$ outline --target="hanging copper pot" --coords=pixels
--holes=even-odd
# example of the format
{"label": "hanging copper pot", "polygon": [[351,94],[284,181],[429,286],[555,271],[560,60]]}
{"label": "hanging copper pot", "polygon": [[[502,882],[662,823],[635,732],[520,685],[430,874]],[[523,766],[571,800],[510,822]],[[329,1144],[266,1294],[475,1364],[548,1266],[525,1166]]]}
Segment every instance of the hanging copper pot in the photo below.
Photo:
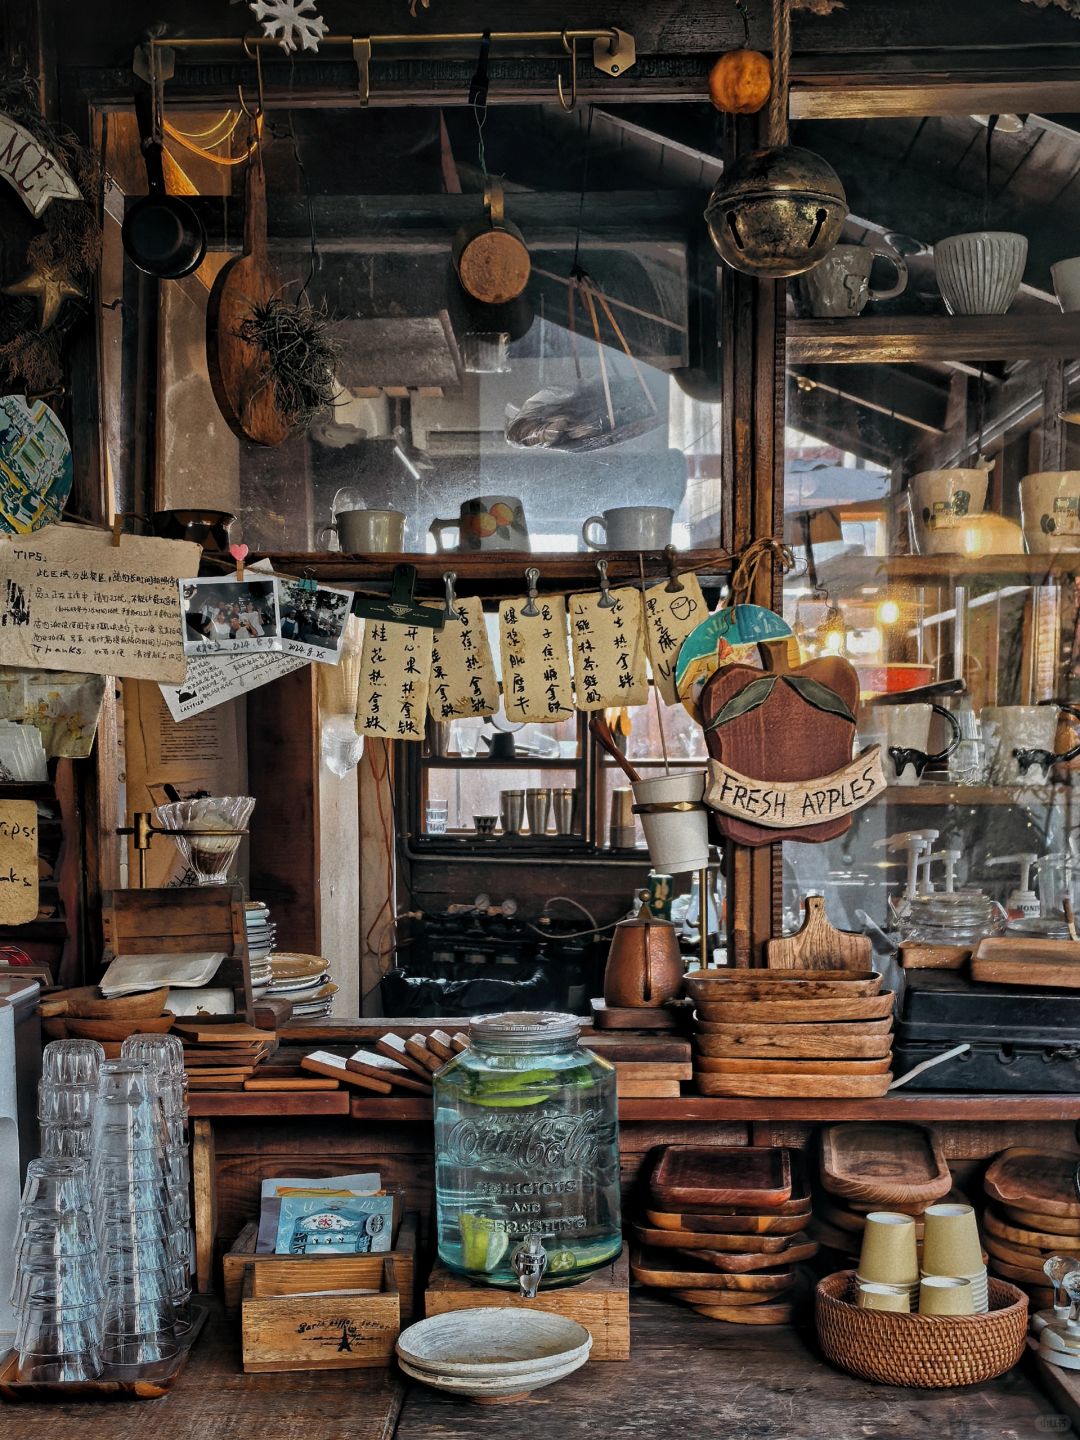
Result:
{"label": "hanging copper pot", "polygon": [[818,264],[837,242],[848,211],[845,192],[837,175],[822,157],[801,147],[776,146],[746,153],[729,168],[715,188],[704,213],[713,245],[727,264],[738,271],[763,278],[782,278],[803,273]]}

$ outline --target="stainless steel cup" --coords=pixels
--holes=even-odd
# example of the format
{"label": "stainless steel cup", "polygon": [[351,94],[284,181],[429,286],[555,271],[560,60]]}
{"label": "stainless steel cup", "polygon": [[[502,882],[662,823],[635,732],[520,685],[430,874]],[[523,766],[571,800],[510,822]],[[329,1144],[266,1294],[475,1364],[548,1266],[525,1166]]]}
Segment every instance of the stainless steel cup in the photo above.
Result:
{"label": "stainless steel cup", "polygon": [[516,835],[521,833],[525,815],[525,790],[501,790],[500,795],[500,808],[502,828],[505,835]]}
{"label": "stainless steel cup", "polygon": [[556,835],[573,835],[577,796],[576,789],[560,787],[550,790]]}
{"label": "stainless steel cup", "polygon": [[525,791],[525,804],[530,834],[534,836],[546,836],[549,805],[549,792],[547,788],[530,788]]}
{"label": "stainless steel cup", "polygon": [[636,841],[636,834],[632,807],[634,802],[632,790],[628,787],[618,787],[610,793],[609,842],[610,848],[634,848]]}

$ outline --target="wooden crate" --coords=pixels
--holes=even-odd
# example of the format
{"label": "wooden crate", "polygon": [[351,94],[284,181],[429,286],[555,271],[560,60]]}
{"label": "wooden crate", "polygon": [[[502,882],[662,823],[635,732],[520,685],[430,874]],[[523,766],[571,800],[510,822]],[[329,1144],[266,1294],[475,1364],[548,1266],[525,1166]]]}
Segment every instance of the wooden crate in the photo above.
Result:
{"label": "wooden crate", "polygon": [[[390,1365],[401,1324],[401,1310],[395,1262],[389,1255],[336,1257],[332,1289],[328,1285],[328,1266],[322,1265],[318,1277],[297,1267],[288,1257],[265,1257],[264,1263],[245,1266],[241,1304],[242,1361],[244,1373],[362,1368]],[[312,1294],[313,1279],[326,1289]]]}
{"label": "wooden crate", "polygon": [[428,1317],[454,1310],[482,1306],[522,1308],[566,1316],[585,1326],[593,1336],[591,1361],[624,1361],[630,1358],[629,1293],[629,1263],[625,1247],[619,1258],[611,1264],[595,1272],[581,1284],[541,1291],[534,1300],[523,1300],[512,1290],[475,1284],[436,1263],[424,1295],[424,1315]]}
{"label": "wooden crate", "polygon": [[[271,1266],[277,1274],[284,1268],[302,1279],[296,1289],[313,1290],[346,1288],[350,1284],[377,1285],[383,1259],[393,1259],[399,1296],[401,1321],[408,1323],[413,1318],[415,1307],[416,1257],[419,1215],[410,1211],[402,1219],[394,1248],[389,1254],[288,1256],[255,1253],[258,1226],[254,1222],[245,1226],[229,1251],[222,1258],[225,1308],[232,1313],[240,1308],[246,1269]],[[358,1274],[367,1278],[360,1280],[349,1278]]]}

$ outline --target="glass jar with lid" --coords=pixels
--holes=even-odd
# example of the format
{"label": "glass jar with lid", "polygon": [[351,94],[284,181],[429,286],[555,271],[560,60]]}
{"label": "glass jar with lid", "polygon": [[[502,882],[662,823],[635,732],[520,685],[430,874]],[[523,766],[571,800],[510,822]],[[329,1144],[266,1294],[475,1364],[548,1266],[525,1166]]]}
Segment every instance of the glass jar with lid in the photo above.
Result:
{"label": "glass jar with lid", "polygon": [[536,1289],[574,1283],[618,1256],[622,1247],[615,1068],[579,1044],[580,1022],[573,1016],[547,1012],[514,1012],[478,1018],[470,1026],[471,1048],[452,1059],[434,1076],[438,1253],[444,1264],[474,1280],[535,1294]]}

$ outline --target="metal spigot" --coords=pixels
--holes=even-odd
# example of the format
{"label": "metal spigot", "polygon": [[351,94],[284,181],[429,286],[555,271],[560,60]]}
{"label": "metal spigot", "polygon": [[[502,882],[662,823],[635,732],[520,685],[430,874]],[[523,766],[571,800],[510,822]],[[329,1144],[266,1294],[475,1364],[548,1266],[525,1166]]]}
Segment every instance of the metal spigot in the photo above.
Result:
{"label": "metal spigot", "polygon": [[511,1264],[518,1278],[520,1298],[532,1299],[536,1297],[539,1285],[548,1265],[548,1257],[538,1234],[532,1232],[511,1254]]}

